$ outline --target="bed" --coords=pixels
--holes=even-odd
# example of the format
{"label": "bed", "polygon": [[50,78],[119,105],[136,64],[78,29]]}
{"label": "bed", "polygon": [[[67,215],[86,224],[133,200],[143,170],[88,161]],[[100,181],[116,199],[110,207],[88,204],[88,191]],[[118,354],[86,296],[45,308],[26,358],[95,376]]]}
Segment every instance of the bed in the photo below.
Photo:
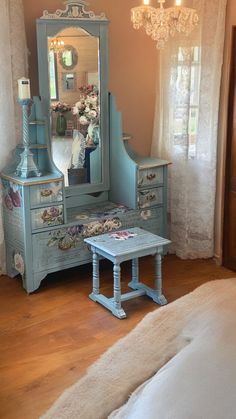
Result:
{"label": "bed", "polygon": [[46,419],[78,418],[83,419],[100,419],[109,417],[109,419],[179,419],[236,419],[236,399],[235,395],[236,381],[236,279],[210,281],[191,293],[168,305],[157,309],[145,316],[135,329],[109,349],[87,372],[85,376],[63,394],[42,418]]}

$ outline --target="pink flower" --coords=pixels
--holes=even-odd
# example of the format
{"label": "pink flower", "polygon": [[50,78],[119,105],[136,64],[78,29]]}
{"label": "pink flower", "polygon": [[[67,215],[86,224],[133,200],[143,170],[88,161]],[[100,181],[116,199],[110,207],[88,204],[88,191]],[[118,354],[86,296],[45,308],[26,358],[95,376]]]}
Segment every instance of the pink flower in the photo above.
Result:
{"label": "pink flower", "polygon": [[13,203],[11,198],[9,194],[7,194],[4,199],[5,205],[7,209],[12,210],[13,210]]}
{"label": "pink flower", "polygon": [[10,189],[9,195],[10,195],[12,202],[14,207],[21,207],[21,197],[19,191],[14,192],[13,189]]}

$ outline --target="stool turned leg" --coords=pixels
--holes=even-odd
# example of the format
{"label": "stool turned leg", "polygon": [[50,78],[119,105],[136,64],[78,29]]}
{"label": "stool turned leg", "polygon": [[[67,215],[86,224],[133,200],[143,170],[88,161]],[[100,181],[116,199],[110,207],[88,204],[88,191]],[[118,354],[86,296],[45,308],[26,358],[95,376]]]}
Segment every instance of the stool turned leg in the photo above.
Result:
{"label": "stool turned leg", "polygon": [[100,283],[99,276],[99,260],[98,256],[96,252],[93,252],[93,293],[95,294],[99,294]]}
{"label": "stool turned leg", "polygon": [[152,299],[156,302],[161,305],[163,305],[167,304],[167,300],[166,299],[162,293],[162,273],[161,268],[162,258],[161,254],[157,253],[155,256],[155,292],[156,296]]}
{"label": "stool turned leg", "polygon": [[135,290],[138,289],[137,286],[138,283],[139,285],[139,260],[138,258],[134,258],[133,260],[132,258],[132,278],[131,282],[128,283],[129,287]]}
{"label": "stool turned leg", "polygon": [[132,260],[132,281],[134,284],[139,282],[139,259],[137,258],[133,259]]}
{"label": "stool turned leg", "polygon": [[120,264],[116,263],[115,262],[113,268],[114,288],[114,300],[112,312],[116,317],[121,318],[125,318],[126,316],[125,312],[124,311],[121,306],[121,294],[120,277],[121,267],[120,269]]}
{"label": "stool turned leg", "polygon": [[91,249],[93,253],[92,256],[93,274],[93,287],[92,292],[89,296],[89,298],[96,302],[97,300],[97,295],[98,297],[100,293],[100,289],[99,270],[99,260],[98,256],[96,252],[92,247]]}

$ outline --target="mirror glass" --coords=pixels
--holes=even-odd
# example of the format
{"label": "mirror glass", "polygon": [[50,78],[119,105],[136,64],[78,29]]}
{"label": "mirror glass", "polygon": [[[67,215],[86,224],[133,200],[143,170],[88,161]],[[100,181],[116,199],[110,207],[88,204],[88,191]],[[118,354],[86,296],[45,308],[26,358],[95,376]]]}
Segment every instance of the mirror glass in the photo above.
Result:
{"label": "mirror glass", "polygon": [[62,42],[62,48],[63,49],[59,50],[58,55],[59,61],[61,65],[64,69],[69,70],[73,69],[77,64],[78,60],[78,54],[76,48],[75,48],[71,45],[64,45],[64,41],[60,41]]}
{"label": "mirror glass", "polygon": [[87,183],[100,183],[102,176],[102,141],[100,133],[100,86],[99,63],[99,38],[92,35],[80,28],[69,27],[56,34],[56,38],[48,37],[49,86],[50,93],[51,123],[51,149],[54,162],[65,177],[65,186],[76,185]]}

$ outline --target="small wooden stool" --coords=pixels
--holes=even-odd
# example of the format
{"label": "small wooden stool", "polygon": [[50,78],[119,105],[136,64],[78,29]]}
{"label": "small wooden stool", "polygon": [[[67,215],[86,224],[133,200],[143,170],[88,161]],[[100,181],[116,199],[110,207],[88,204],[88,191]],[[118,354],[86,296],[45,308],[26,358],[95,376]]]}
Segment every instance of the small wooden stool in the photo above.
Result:
{"label": "small wooden stool", "polygon": [[[120,319],[126,318],[126,314],[121,306],[121,302],[143,295],[148,295],[156,304],[164,305],[168,303],[162,292],[161,257],[163,250],[163,246],[167,245],[171,242],[166,239],[139,228],[131,228],[129,229],[105,234],[84,239],[84,241],[90,245],[93,256],[93,291],[89,296],[93,301],[98,302],[111,311],[114,315]],[[99,255],[104,257],[112,261],[114,265],[113,269],[114,285],[114,298],[108,298],[99,292]],[[155,285],[154,290],[139,281],[138,258],[146,255],[155,255]],[[134,291],[123,294],[121,294],[120,277],[120,263],[132,259],[132,281],[128,284]]]}

